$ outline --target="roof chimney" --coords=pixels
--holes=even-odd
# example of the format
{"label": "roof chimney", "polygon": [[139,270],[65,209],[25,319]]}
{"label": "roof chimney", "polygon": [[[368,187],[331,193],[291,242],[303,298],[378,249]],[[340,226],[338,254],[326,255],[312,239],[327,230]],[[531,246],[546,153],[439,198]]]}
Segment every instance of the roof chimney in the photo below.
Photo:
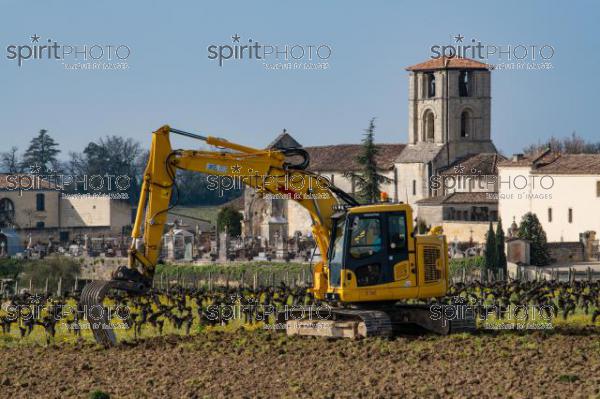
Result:
{"label": "roof chimney", "polygon": [[521,160],[524,159],[524,155],[521,153],[515,153],[517,154],[513,154],[512,159],[513,162],[516,162]]}

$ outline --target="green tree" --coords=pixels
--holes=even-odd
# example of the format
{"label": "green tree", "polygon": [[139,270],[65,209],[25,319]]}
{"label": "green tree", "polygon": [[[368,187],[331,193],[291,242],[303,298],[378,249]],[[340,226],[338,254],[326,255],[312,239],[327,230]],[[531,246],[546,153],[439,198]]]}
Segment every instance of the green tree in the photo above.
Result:
{"label": "green tree", "polygon": [[518,233],[519,238],[525,239],[530,242],[530,264],[538,266],[544,266],[550,264],[550,257],[547,246],[547,236],[535,213],[528,212],[522,217]]}
{"label": "green tree", "polygon": [[505,237],[502,225],[502,221],[499,217],[496,229],[495,241],[497,249],[496,252],[496,266],[497,270],[503,270],[503,275],[506,279],[507,273],[507,262],[505,250]]}
{"label": "green tree", "polygon": [[232,236],[237,236],[241,235],[241,225],[242,217],[241,213],[234,208],[229,206],[224,206],[226,207],[222,207],[217,215],[217,226],[218,232],[226,231]]}
{"label": "green tree", "polygon": [[491,272],[495,272],[497,267],[497,251],[496,236],[493,227],[492,222],[490,222],[488,231],[486,235],[485,254],[485,269],[487,273]]}
{"label": "green tree", "polygon": [[363,146],[361,154],[355,159],[361,167],[360,173],[349,172],[343,173],[346,178],[354,179],[357,189],[357,195],[360,201],[364,203],[374,203],[380,200],[380,184],[390,182],[389,178],[379,173],[380,169],[377,166],[376,157],[378,153],[378,149],[374,142],[375,118],[370,119],[369,127],[365,131],[364,137],[362,141]]}
{"label": "green tree", "polygon": [[[115,136],[106,136],[88,144],[82,153],[71,153],[70,170],[74,175],[85,176],[90,179],[94,176],[105,176],[104,182],[100,188],[98,182],[93,192],[106,194],[113,192],[128,193],[130,202],[137,202],[141,185],[142,174],[145,163],[140,161],[145,155],[142,151],[139,143],[132,139]],[[111,185],[109,186],[107,175],[110,176]],[[83,187],[78,187],[78,191],[85,191]],[[91,191],[89,185],[87,191]]]}
{"label": "green tree", "polygon": [[37,136],[32,139],[28,148],[23,156],[22,164],[22,168],[27,171],[37,174],[46,174],[58,165],[57,156],[60,152],[58,145],[45,129],[42,129]]}

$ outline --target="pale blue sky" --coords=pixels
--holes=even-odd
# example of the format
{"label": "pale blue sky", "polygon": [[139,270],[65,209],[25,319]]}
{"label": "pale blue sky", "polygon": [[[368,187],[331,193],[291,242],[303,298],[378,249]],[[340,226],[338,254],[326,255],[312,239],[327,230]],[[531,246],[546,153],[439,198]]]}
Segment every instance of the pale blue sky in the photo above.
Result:
{"label": "pale blue sky", "polygon": [[[591,140],[600,140],[597,127],[600,55],[599,2],[504,1],[500,2],[462,1],[403,2],[399,1],[350,2],[346,1],[257,2],[139,1],[90,1],[32,2],[0,0],[0,66],[2,138],[1,152],[16,144],[22,150],[38,129],[45,128],[58,140],[65,155],[70,150],[81,151],[88,142],[108,133],[132,137],[147,145],[150,132],[166,122],[180,129],[216,135],[261,148],[285,127],[304,145],[315,145],[358,142],[371,116],[377,117],[376,139],[380,142],[407,142],[407,73],[403,68],[427,59],[433,44],[451,44],[456,33],[493,45],[551,45],[556,50],[551,71],[494,71],[492,91],[492,136],[498,148],[508,154],[553,135],[564,136],[574,131]],[[207,45],[230,44],[233,33],[266,44],[329,44],[333,50],[328,71],[267,71],[258,63],[229,61],[221,68],[207,57]],[[29,45],[33,34],[65,44],[125,44],[131,48],[128,71],[66,71],[54,60],[27,60],[21,68],[7,58],[7,45]],[[194,142],[178,141],[178,145],[190,147]]]}

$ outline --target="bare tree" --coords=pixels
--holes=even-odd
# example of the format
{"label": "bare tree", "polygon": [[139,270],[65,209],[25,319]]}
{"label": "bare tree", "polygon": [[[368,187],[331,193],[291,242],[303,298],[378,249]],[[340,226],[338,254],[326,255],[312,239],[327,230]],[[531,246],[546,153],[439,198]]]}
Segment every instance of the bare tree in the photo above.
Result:
{"label": "bare tree", "polygon": [[2,168],[5,173],[13,174],[18,173],[22,171],[21,166],[21,162],[18,153],[18,148],[14,146],[7,152],[5,152],[0,155],[0,163]]}

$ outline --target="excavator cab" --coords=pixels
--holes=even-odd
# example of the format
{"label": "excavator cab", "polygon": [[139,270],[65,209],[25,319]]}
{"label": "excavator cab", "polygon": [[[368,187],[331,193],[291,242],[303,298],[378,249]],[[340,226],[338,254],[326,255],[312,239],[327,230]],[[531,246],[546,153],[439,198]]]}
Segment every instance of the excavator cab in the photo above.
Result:
{"label": "excavator cab", "polygon": [[445,295],[447,286],[447,268],[445,253],[445,241],[442,235],[417,236],[414,232],[411,207],[405,204],[383,204],[353,207],[333,215],[333,225],[328,256],[328,269],[329,287],[324,299],[343,302],[395,301],[399,300]]}

